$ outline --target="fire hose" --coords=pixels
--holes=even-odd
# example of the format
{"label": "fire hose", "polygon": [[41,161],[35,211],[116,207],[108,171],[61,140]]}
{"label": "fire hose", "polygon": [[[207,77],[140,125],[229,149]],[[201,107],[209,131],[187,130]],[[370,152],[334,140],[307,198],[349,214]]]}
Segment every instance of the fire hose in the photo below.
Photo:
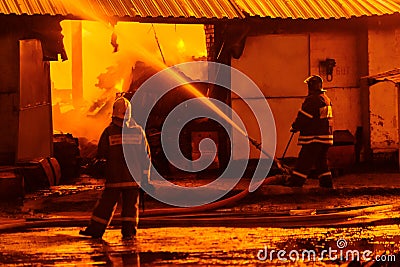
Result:
{"label": "fire hose", "polygon": [[[214,210],[227,206],[231,205],[241,200],[250,194],[248,186],[243,191],[231,197],[211,203],[199,206],[187,208],[174,208],[152,209],[141,212],[140,217],[145,219],[150,217],[171,216],[181,215],[196,214],[203,212]],[[81,226],[87,224],[87,219],[76,219],[70,220],[57,219],[51,220],[26,221],[22,221],[13,225],[6,225],[0,226],[0,231],[14,230],[38,227],[67,226]],[[274,161],[280,170],[286,173],[288,172],[289,168],[280,162],[276,157],[272,157],[269,153],[262,149],[261,144],[252,138],[248,137],[249,141],[253,145],[264,154],[268,157]],[[261,223],[259,219],[256,219],[257,223]],[[273,183],[267,183],[268,184],[275,184]],[[220,224],[222,222],[219,220]]]}
{"label": "fire hose", "polygon": [[[204,214],[197,214],[194,216],[186,215],[159,215],[151,217],[144,215],[140,220],[139,228],[162,227],[175,227],[179,226],[192,227],[238,227],[262,227],[295,228],[307,226],[308,227],[360,227],[384,225],[396,224],[400,224],[400,217],[384,216],[368,216],[385,212],[390,214],[394,211],[399,211],[400,207],[392,205],[374,205],[370,206],[361,206],[349,207],[343,210],[334,208],[333,209],[315,210],[315,214],[294,215],[288,214],[265,215],[265,214],[240,213]],[[89,218],[87,216],[75,217],[37,218],[16,220],[7,224],[0,224],[0,233],[9,232],[16,232],[34,228],[65,227],[77,227],[86,226]],[[119,225],[122,221],[116,217],[110,225]]]}
{"label": "fire hose", "polygon": [[[141,207],[143,211],[141,216],[160,216],[167,215],[188,214],[208,211],[217,209],[226,206],[231,205],[239,201],[245,197],[250,193],[247,186],[246,189],[234,196],[215,202],[199,206],[187,208],[169,208],[159,209],[145,210],[144,204],[144,195],[141,189]],[[266,151],[262,147],[261,143],[252,138],[247,136],[248,140],[253,146],[259,150],[270,159],[274,161],[279,170],[286,174],[290,172],[288,167],[275,157],[271,155]],[[261,183],[272,185],[283,184],[284,182],[281,177],[270,177]],[[289,146],[290,140],[288,144]]]}

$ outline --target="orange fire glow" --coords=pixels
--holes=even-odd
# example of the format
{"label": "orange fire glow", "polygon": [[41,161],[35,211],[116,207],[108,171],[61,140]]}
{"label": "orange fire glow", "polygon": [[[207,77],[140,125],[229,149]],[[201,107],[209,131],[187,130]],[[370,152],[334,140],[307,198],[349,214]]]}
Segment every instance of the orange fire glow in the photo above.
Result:
{"label": "orange fire glow", "polygon": [[[111,108],[107,103],[115,98],[117,92],[126,91],[131,81],[131,70],[137,61],[142,61],[157,69],[165,68],[158,44],[155,38],[155,33],[167,66],[189,61],[194,57],[198,58],[206,56],[205,37],[203,25],[174,25],[154,24],[154,31],[151,24],[145,24],[122,22],[117,24],[114,28],[103,22],[82,21],[82,53],[83,101],[78,105],[71,100],[72,79],[72,45],[74,41],[72,32],[74,26],[72,21],[63,21],[61,25],[63,29],[65,47],[70,60],[63,62],[53,62],[51,66],[51,73],[53,85],[53,115],[55,131],[68,132],[78,137],[82,136],[97,140],[103,128],[109,123]],[[110,44],[113,31],[117,35],[118,52],[114,53],[114,47]]]}
{"label": "orange fire glow", "polygon": [[124,79],[121,79],[120,81],[116,83],[115,88],[117,91],[118,92],[123,92]]}

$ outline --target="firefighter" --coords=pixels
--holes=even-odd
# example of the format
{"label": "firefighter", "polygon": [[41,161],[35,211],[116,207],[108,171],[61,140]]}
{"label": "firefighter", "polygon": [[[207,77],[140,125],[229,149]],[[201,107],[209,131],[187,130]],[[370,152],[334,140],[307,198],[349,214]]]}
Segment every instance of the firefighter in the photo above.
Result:
{"label": "firefighter", "polygon": [[[96,238],[101,238],[110,222],[118,202],[122,194],[122,235],[124,239],[131,239],[136,233],[138,223],[139,207],[139,195],[140,189],[133,176],[141,182],[141,186],[146,186],[151,189],[152,185],[149,184],[150,167],[150,154],[148,144],[143,129],[132,120],[131,115],[131,109],[130,102],[125,98],[121,97],[116,100],[113,105],[112,120],[111,124],[104,130],[100,138],[98,146],[97,158],[106,160],[105,172],[106,178],[105,188],[101,196],[94,209],[89,226],[84,230],[79,231],[81,235],[90,236]],[[125,160],[123,149],[125,149],[127,160],[133,164],[132,173],[129,170]],[[122,132],[123,126],[125,126],[124,135],[122,137]]]}
{"label": "firefighter", "polygon": [[294,169],[284,185],[292,187],[301,187],[305,182],[312,168],[314,167],[319,180],[320,187],[333,188],[332,175],[328,168],[327,155],[329,147],[333,144],[332,121],[332,106],[331,101],[325,93],[326,91],[322,88],[323,81],[321,77],[317,75],[312,75],[304,81],[308,87],[308,94],[291,128],[290,132],[300,132],[297,144],[302,146]]}

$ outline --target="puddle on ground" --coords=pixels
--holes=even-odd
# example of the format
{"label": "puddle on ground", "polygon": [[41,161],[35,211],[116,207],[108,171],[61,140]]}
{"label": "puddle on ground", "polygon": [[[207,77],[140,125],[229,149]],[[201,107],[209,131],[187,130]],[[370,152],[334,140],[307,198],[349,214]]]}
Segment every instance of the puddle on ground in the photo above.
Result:
{"label": "puddle on ground", "polygon": [[[368,252],[366,259],[371,259],[386,252],[386,261],[394,261],[400,247],[399,226],[394,225],[359,228],[308,228],[292,229],[270,228],[237,228],[215,227],[162,228],[140,229],[137,238],[131,241],[122,241],[119,229],[108,229],[102,241],[78,236],[79,228],[57,228],[35,229],[22,233],[5,233],[0,235],[0,264],[23,266],[27,264],[46,266],[87,265],[100,266],[239,266],[337,266],[357,255],[349,253],[347,257],[345,253],[359,251],[361,261],[364,252]],[[306,250],[308,254],[315,250],[315,260],[311,259],[306,255],[303,261],[302,254]],[[277,252],[281,250],[287,253],[278,259]],[[332,251],[331,257],[322,251]],[[266,250],[268,257],[264,259]],[[288,258],[286,262],[281,258]],[[270,256],[272,250],[276,251]],[[295,262],[289,261],[296,258]]]}

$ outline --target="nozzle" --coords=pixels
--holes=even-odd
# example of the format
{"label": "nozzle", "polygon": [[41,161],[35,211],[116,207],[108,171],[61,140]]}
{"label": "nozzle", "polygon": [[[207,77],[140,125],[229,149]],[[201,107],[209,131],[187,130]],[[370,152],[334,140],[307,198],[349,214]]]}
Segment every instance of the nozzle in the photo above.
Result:
{"label": "nozzle", "polygon": [[250,137],[248,137],[249,141],[259,150],[261,151],[262,145],[261,143]]}
{"label": "nozzle", "polygon": [[262,144],[254,139],[248,136],[247,135],[248,140],[260,151],[268,157],[272,159],[276,164],[278,168],[279,169],[284,173],[289,174],[287,173],[291,173],[290,172],[289,168],[280,162],[279,160],[274,157],[272,157],[266,152],[262,149]]}

